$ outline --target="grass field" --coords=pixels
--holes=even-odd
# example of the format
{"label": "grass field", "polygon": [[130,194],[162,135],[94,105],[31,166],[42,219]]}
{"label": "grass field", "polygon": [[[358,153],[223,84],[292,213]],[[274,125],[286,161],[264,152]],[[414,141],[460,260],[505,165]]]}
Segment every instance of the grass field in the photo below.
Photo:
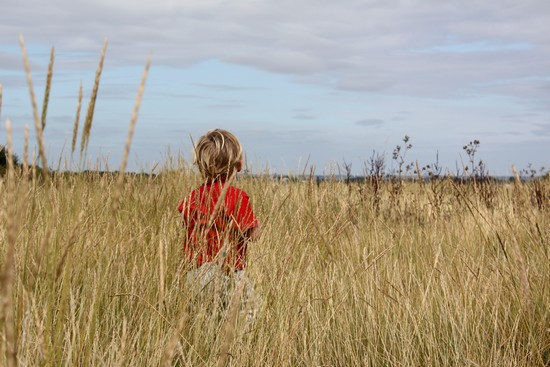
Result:
{"label": "grass field", "polygon": [[[182,198],[202,182],[199,176],[181,159],[173,156],[156,175],[123,174],[150,61],[146,65],[131,122],[120,174],[92,172],[68,173],[48,169],[42,137],[46,119],[47,97],[40,121],[24,45],[21,37],[42,170],[27,165],[28,132],[22,166],[13,167],[9,158],[0,167],[0,366],[486,366],[550,366],[550,179],[544,178],[503,183],[486,180],[484,164],[476,159],[477,139],[464,146],[471,171],[463,173],[471,179],[460,181],[440,176],[433,167],[419,170],[425,178],[402,181],[403,174],[411,177],[404,157],[411,146],[406,136],[402,147],[393,152],[398,175],[389,180],[379,157],[372,156],[367,180],[351,182],[330,179],[320,182],[310,177],[298,177],[284,182],[267,176],[240,176],[236,184],[248,192],[263,229],[262,237],[250,246],[247,273],[254,286],[259,311],[253,322],[247,321],[236,296],[243,293],[239,287],[223,313],[209,306],[216,294],[196,297],[197,290],[185,285],[188,268],[182,257],[184,231],[176,208]],[[105,40],[82,132],[80,152],[86,153],[105,49]],[[75,152],[82,96],[80,92],[71,150]],[[49,94],[51,72],[45,90]]]}
{"label": "grass field", "polygon": [[184,282],[186,270],[182,257],[183,231],[176,208],[182,197],[200,183],[200,177],[183,164],[164,169],[157,176],[127,175],[120,186],[116,175],[52,173],[48,181],[18,172],[0,179],[1,215],[0,256],[2,275],[0,334],[0,365],[49,366],[152,366],[163,365],[203,366],[217,365],[250,366],[544,366],[550,364],[550,206],[546,195],[540,204],[536,196],[550,194],[550,183],[544,180],[512,183],[457,183],[447,179],[430,182],[404,182],[397,194],[393,183],[381,181],[373,201],[375,185],[369,181],[346,184],[333,179],[320,183],[307,179],[282,182],[267,177],[240,177],[237,184],[249,193],[263,226],[263,236],[250,246],[248,273],[262,304],[254,323],[247,325],[238,313],[234,324],[194,301]]}

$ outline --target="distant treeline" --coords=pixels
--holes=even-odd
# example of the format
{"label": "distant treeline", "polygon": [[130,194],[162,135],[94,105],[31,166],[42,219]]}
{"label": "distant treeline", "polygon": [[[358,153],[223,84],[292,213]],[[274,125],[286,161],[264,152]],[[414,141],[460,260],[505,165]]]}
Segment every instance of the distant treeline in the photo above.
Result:
{"label": "distant treeline", "polygon": [[[320,182],[335,181],[349,183],[362,183],[371,180],[390,181],[401,180],[407,182],[418,182],[416,181],[428,182],[434,180],[450,179],[454,182],[466,182],[474,180],[481,181],[492,181],[505,183],[506,182],[513,182],[516,178],[513,176],[488,176],[481,178],[477,178],[468,176],[454,175],[449,175],[433,177],[425,176],[419,177],[415,175],[407,176],[401,176],[389,174],[379,178],[363,175],[355,175],[348,177],[344,175],[315,175],[311,176],[297,175],[278,175],[274,174],[269,176],[274,180],[286,182],[312,181],[322,183]],[[523,181],[529,181],[537,179],[550,179],[550,173],[545,176],[538,176],[534,177],[521,175],[520,178]],[[254,175],[249,175],[249,177],[257,177]]]}
{"label": "distant treeline", "polygon": [[[337,169],[338,173],[325,175],[316,175],[312,166],[309,174],[304,173],[295,175],[289,174],[262,174],[244,173],[240,177],[270,177],[274,180],[284,182],[313,181],[319,183],[329,181],[336,181],[348,183],[358,183],[368,181],[404,181],[408,182],[417,181],[427,182],[435,180],[449,179],[455,182],[481,181],[512,182],[516,179],[514,176],[490,175],[484,162],[475,160],[470,146],[463,147],[471,157],[470,163],[453,173],[447,170],[446,174],[436,158],[435,163],[420,167],[417,162],[411,162],[406,164],[403,149],[398,146],[394,152],[392,158],[397,164],[397,169],[387,170],[384,156],[375,152],[364,165],[364,175],[352,175],[351,170],[351,164],[344,161]],[[543,178],[550,179],[550,170],[543,167],[536,169],[530,164],[525,168],[520,170],[517,174],[520,180],[527,181]],[[105,176],[117,176],[119,171],[85,170],[81,171],[63,171],[59,173],[70,175],[79,174]],[[0,176],[5,174],[8,164],[8,155],[5,147],[0,144]],[[125,176],[134,176],[155,177],[160,173],[134,172],[126,172]],[[13,162],[15,167],[21,167],[22,164],[18,156],[13,154]],[[479,145],[478,140],[471,143],[476,149]],[[411,149],[412,145],[408,144],[405,150]],[[403,140],[408,143],[408,138]]]}

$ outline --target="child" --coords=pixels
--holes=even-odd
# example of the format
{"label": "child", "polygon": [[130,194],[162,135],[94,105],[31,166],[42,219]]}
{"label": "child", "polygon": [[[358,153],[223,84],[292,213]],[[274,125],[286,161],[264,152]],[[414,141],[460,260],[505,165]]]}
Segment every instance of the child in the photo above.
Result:
{"label": "child", "polygon": [[223,288],[227,289],[228,275],[234,275],[237,280],[241,280],[246,263],[247,241],[259,238],[259,223],[254,214],[248,195],[243,191],[231,185],[231,181],[242,168],[242,147],[237,138],[228,131],[217,129],[208,132],[200,138],[195,148],[195,162],[205,181],[201,186],[192,191],[188,197],[181,202],[178,209],[182,216],[183,225],[188,228],[184,246],[184,255],[194,269],[187,274],[187,285],[197,287],[201,290],[211,283],[214,278],[222,278]]}

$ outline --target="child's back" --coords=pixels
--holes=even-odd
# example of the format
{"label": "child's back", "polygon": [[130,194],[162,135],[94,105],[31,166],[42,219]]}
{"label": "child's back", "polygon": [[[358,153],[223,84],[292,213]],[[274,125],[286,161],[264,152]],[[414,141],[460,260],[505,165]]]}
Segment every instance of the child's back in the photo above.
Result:
{"label": "child's back", "polygon": [[195,161],[204,179],[205,183],[191,192],[187,198],[182,201],[178,209],[182,214],[183,223],[187,228],[187,235],[184,247],[185,256],[196,268],[206,263],[214,262],[222,266],[225,271],[234,270],[243,270],[246,264],[247,241],[259,236],[259,223],[254,215],[248,195],[242,190],[230,185],[230,182],[242,168],[242,147],[234,135],[224,130],[217,129],[208,132],[200,138],[195,149]]}
{"label": "child's back", "polygon": [[[209,181],[193,191],[180,205],[178,209],[182,214],[183,221],[187,227],[187,235],[184,250],[185,256],[197,267],[206,262],[215,262],[225,265],[234,270],[243,270],[245,266],[247,241],[251,236],[253,230],[258,227],[258,222],[254,215],[248,195],[243,191],[233,186],[224,189],[225,183]],[[216,209],[216,205],[220,199],[224,201]]]}

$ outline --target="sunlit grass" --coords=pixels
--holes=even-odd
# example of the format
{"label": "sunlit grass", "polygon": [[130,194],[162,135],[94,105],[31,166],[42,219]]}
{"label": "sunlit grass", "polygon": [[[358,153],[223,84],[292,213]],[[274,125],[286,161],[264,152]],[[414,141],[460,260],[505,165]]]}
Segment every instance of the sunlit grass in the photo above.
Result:
{"label": "sunlit grass", "polygon": [[[398,170],[387,176],[383,157],[375,154],[367,164],[368,177],[363,181],[316,180],[312,177],[296,177],[284,182],[268,176],[241,176],[235,183],[249,194],[262,225],[262,238],[250,245],[247,273],[259,301],[258,314],[252,323],[246,320],[237,298],[232,298],[226,311],[211,307],[213,294],[197,295],[197,289],[185,285],[189,266],[182,259],[184,231],[176,208],[182,199],[202,181],[181,157],[166,157],[167,164],[156,175],[123,174],[149,64],[147,63],[133,113],[121,169],[119,173],[48,171],[42,132],[26,53],[21,39],[39,149],[29,166],[27,129],[22,166],[0,147],[0,312],[0,366],[365,366],[549,366],[550,362],[550,177],[509,183],[495,182],[486,177],[486,167],[475,156],[480,141],[464,146],[471,166],[461,181],[443,176],[437,163],[423,167],[406,163],[405,154],[412,146],[407,135],[392,155]],[[86,153],[105,50],[105,41],[81,137],[81,153]],[[71,150],[75,151],[82,98],[79,94]],[[85,154],[78,165],[87,167]],[[37,169],[38,159],[46,169]]]}
{"label": "sunlit grass", "polygon": [[[494,205],[489,209],[471,184],[459,185],[447,180],[442,207],[435,213],[430,202],[430,185],[416,182],[406,183],[398,206],[393,205],[387,182],[379,209],[371,206],[369,183],[356,183],[299,181],[284,183],[265,177],[243,177],[236,183],[250,194],[264,230],[260,240],[250,245],[248,274],[262,300],[262,307],[252,326],[239,319],[229,344],[228,364],[237,366],[356,365],[428,365],[531,366],[548,364],[550,280],[548,206],[539,209],[530,199],[531,184],[494,184]],[[6,176],[0,182],[2,206],[2,264],[6,264],[7,207],[16,210],[15,272],[10,296],[13,302],[15,339],[18,362],[23,365],[158,365],[162,360],[169,365],[216,365],[224,338],[224,320],[195,303],[184,283],[186,268],[181,255],[183,234],[176,208],[183,196],[200,183],[200,177],[183,166],[176,170],[164,170],[156,176],[126,175],[117,211],[112,211],[113,193],[118,189],[116,175],[53,173],[51,185],[15,174],[14,194],[8,196]],[[0,364],[4,365],[8,343],[3,320]]]}

